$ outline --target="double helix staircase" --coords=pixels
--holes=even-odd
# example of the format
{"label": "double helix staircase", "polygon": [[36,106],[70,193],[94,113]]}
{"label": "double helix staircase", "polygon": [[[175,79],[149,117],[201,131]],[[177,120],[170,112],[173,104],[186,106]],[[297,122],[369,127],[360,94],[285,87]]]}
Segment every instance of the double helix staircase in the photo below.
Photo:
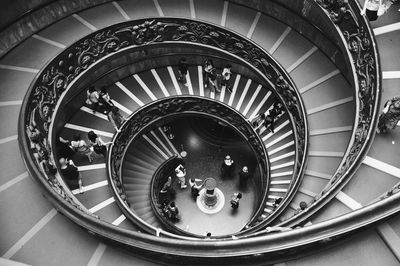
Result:
{"label": "double helix staircase", "polygon": [[[21,100],[40,69],[68,45],[96,30],[129,19],[165,16],[194,18],[221,25],[251,39],[271,54],[288,72],[301,93],[306,109],[309,128],[309,153],[304,177],[293,200],[277,219],[283,221],[297,212],[301,201],[308,203],[327,185],[340,163],[351,136],[355,113],[355,96],[351,86],[327,55],[293,28],[265,14],[232,2],[207,0],[131,1],[121,0],[91,7],[52,24],[28,38],[0,59],[0,78],[3,88],[0,92],[0,158],[3,173],[0,180],[0,207],[8,215],[2,215],[0,250],[4,258],[36,265],[66,264],[70,265],[153,264],[113,247],[81,231],[79,227],[58,213],[43,197],[26,170],[17,148],[17,123]],[[161,98],[176,95],[199,95],[220,101],[235,109],[251,120],[260,112],[266,112],[276,100],[255,81],[237,73],[231,76],[232,93],[225,91],[216,94],[203,87],[202,66],[190,65],[187,88],[177,81],[178,72],[175,64],[133,74],[110,85],[109,93],[125,117],[146,104]],[[378,135],[366,157],[348,184],[324,207],[308,219],[313,225],[357,210],[377,199],[397,183],[400,174],[396,145],[400,137],[398,132],[394,131],[387,135]],[[386,222],[361,233],[335,247],[291,261],[285,264],[330,265],[344,264],[385,265],[398,265],[399,219],[397,215]],[[145,135],[136,148],[130,151],[124,166],[127,195],[132,203],[131,207],[145,221],[157,227],[158,223],[149,207],[148,182],[154,170],[166,159],[178,152],[157,129]],[[126,219],[119,209],[108,188],[104,158],[99,155],[91,165],[85,157],[74,160],[83,176],[85,192],[72,191],[80,202],[102,221],[132,231],[141,230]],[[285,196],[290,186],[294,162],[294,142],[292,129],[286,113],[276,121],[274,134],[262,128],[260,135],[268,151],[271,167],[271,182],[263,215],[266,219],[273,211],[272,203],[275,198]],[[383,100],[398,95],[399,77],[397,73],[400,68],[397,51],[399,46],[398,28],[399,14],[392,8],[387,15],[372,24],[380,53],[383,72]],[[115,131],[105,115],[93,112],[89,106],[83,106],[65,125],[59,134],[69,140],[77,133],[84,135],[92,129],[105,141],[111,141]]]}

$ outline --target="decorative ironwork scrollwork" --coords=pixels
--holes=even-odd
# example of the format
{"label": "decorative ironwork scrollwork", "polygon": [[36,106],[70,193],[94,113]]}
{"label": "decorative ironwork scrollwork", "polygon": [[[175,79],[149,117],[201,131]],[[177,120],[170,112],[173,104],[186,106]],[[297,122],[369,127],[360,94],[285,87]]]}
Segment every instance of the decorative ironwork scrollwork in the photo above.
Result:
{"label": "decorative ironwork scrollwork", "polygon": [[[301,102],[299,94],[294,87],[293,83],[276,61],[258,46],[234,33],[220,27],[186,19],[170,18],[157,18],[148,20],[144,19],[117,24],[93,33],[70,46],[54,59],[39,73],[36,81],[31,87],[29,96],[26,101],[25,125],[34,125],[47,138],[56,106],[61,96],[73,81],[85,71],[93,66],[100,60],[109,55],[117,53],[123,49],[130,47],[144,46],[148,44],[166,42],[187,42],[206,45],[213,48],[223,49],[243,59],[260,71],[271,82],[266,86],[270,86],[277,98],[281,98],[283,105],[288,107],[291,119],[295,124],[296,135],[301,137],[296,138],[297,153],[300,160],[296,161],[293,176],[301,175],[301,170],[306,158],[305,151],[305,143],[302,137],[307,136],[305,120],[305,112]],[[147,121],[149,115],[142,114],[143,116],[137,123],[127,128],[127,132],[134,132],[138,126]],[[48,154],[52,158],[51,147],[46,147]],[[199,104],[198,110],[210,110]],[[229,123],[233,122],[227,117]],[[165,112],[169,109],[164,108]],[[254,141],[253,145],[257,147]]]}

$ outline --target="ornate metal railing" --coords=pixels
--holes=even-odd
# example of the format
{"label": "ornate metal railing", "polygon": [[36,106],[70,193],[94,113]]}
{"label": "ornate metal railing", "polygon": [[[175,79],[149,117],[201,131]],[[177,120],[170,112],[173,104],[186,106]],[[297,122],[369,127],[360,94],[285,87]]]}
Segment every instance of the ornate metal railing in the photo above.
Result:
{"label": "ornate metal railing", "polygon": [[136,111],[124,122],[120,129],[121,131],[116,133],[110,146],[107,166],[109,183],[117,203],[124,212],[126,216],[143,229],[151,233],[159,233],[154,227],[139,218],[129,206],[129,200],[125,193],[122,172],[122,166],[125,154],[130,144],[134,139],[155,126],[163,123],[163,120],[173,117],[187,115],[209,116],[226,124],[240,134],[252,149],[257,160],[258,165],[258,169],[261,173],[261,184],[259,193],[263,195],[268,191],[269,177],[269,169],[268,156],[262,140],[254,131],[250,123],[237,111],[223,103],[202,97],[196,96],[174,96],[154,101]]}
{"label": "ornate metal railing", "polygon": [[[224,29],[219,27],[186,19],[159,18],[155,19],[132,21],[114,25],[89,35],[63,51],[44,68],[40,72],[32,84],[24,100],[19,128],[21,133],[26,138],[21,138],[21,145],[29,150],[28,139],[25,130],[26,125],[34,125],[44,137],[49,139],[49,145],[44,148],[51,159],[52,127],[56,126],[54,118],[58,108],[64,104],[63,100],[67,95],[66,91],[79,91],[79,86],[76,82],[83,79],[85,73],[108,57],[131,48],[160,43],[191,43],[228,51],[232,55],[252,67],[256,73],[265,80],[265,84],[285,106],[295,129],[296,147],[296,163],[293,176],[302,176],[302,170],[306,159],[307,141],[308,135],[304,108],[299,95],[293,83],[276,61],[254,43]],[[26,156],[26,163],[39,170],[41,161],[37,162],[32,152],[31,154]],[[84,208],[71,193],[68,200],[72,201],[83,210]],[[59,177],[57,187],[61,186],[64,190],[68,190]],[[41,180],[41,174],[35,176]],[[54,191],[58,191],[58,188],[54,187]],[[50,160],[55,167],[54,161]]]}
{"label": "ornate metal railing", "polygon": [[347,47],[345,52],[350,60],[354,80],[353,87],[355,91],[356,105],[356,115],[351,139],[347,149],[339,166],[335,173],[325,188],[314,199],[305,210],[288,219],[282,224],[292,226],[310,216],[333,198],[347,183],[351,178],[360,165],[370,146],[371,145],[377,123],[379,105],[381,92],[381,80],[379,58],[375,43],[373,32],[365,17],[360,15],[360,8],[357,1],[349,1],[348,3],[339,1],[334,3],[330,1],[318,0],[316,3],[331,21],[336,29],[338,37]]}
{"label": "ornate metal railing", "polygon": [[[311,226],[279,234],[256,236],[250,239],[238,239],[216,243],[212,241],[174,241],[129,231],[116,227],[81,212],[59,196],[45,181],[43,184],[51,196],[50,200],[70,218],[95,234],[140,250],[149,257],[156,254],[171,262],[183,257],[186,262],[210,262],[217,263],[229,257],[234,259],[236,263],[253,261],[265,263],[273,262],[281,257],[283,252],[294,254],[336,239],[393,214],[400,210],[400,193],[397,193],[397,188],[377,202],[343,216]],[[381,83],[379,60],[372,32],[365,18],[360,16],[357,1],[350,0],[348,5],[343,6],[338,9],[335,3],[319,2],[323,7],[318,7],[314,1],[303,1],[307,8],[326,15],[329,19],[333,15],[336,23],[334,27],[339,40],[350,50],[342,49],[343,54],[347,54],[354,78],[354,86],[357,98],[357,117],[350,147],[333,181],[324,193],[304,212],[287,222],[288,225],[298,223],[313,213],[324,201],[329,200],[328,196],[345,184],[343,176],[350,177],[356,170],[370,143],[376,123],[377,110],[379,103]],[[121,38],[116,38],[106,29],[90,35],[82,41],[68,48],[39,73],[38,77],[30,88],[23,104],[19,126],[20,145],[22,150],[30,150],[29,141],[25,134],[25,126],[30,123],[30,117],[34,109],[39,110],[45,101],[50,103],[50,112],[38,120],[52,121],[53,111],[59,100],[61,95],[73,82],[77,77],[102,58],[130,45],[121,45]],[[143,45],[163,41],[161,35],[144,26],[128,29],[129,41],[137,39],[141,41],[132,45]],[[34,153],[23,154],[30,173],[41,182],[44,180],[39,161],[34,160]],[[249,7],[255,7],[262,12],[261,4],[268,1],[255,0],[248,3]],[[289,0],[288,4],[297,2]],[[299,13],[304,9],[299,8]]]}
{"label": "ornate metal railing", "polygon": [[[305,210],[297,210],[294,216],[281,223],[282,226],[293,226],[306,219],[331,200],[345,185],[355,173],[372,142],[377,122],[377,115],[380,99],[381,82],[379,58],[375,43],[374,36],[366,18],[360,15],[359,3],[353,0],[347,1],[338,1],[320,0],[306,1],[272,0],[275,4],[289,9],[316,27],[327,32],[331,41],[336,42],[348,65],[349,75],[344,75],[352,78],[351,82],[355,92],[356,114],[351,138],[342,160],[332,178],[324,189],[316,196]],[[242,0],[230,0],[234,2],[261,11],[269,12],[267,2],[260,0],[250,2]],[[253,227],[254,231],[259,227]]]}

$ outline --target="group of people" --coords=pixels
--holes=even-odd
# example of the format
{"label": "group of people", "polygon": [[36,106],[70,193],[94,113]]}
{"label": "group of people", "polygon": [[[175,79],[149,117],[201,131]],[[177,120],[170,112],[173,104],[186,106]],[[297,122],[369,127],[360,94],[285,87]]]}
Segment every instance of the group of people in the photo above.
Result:
{"label": "group of people", "polygon": [[[221,73],[217,73],[217,70],[213,63],[212,59],[205,59],[203,66],[203,71],[204,87],[209,89],[213,92],[220,92],[225,89],[231,92],[231,88],[229,82],[232,73],[230,64],[226,64]],[[178,65],[178,81],[184,85],[184,86],[188,86],[187,79],[188,67],[187,63],[186,58],[180,58]]]}
{"label": "group of people", "polygon": [[105,86],[102,86],[98,92],[94,86],[90,86],[87,91],[87,97],[85,103],[92,108],[94,113],[99,112],[107,115],[108,119],[112,124],[116,131],[119,132],[119,129],[123,122],[124,122],[125,118],[120,112],[119,108],[115,106],[114,102],[111,98]]}
{"label": "group of people", "polygon": [[381,16],[386,13],[388,9],[392,6],[392,4],[400,2],[397,0],[366,0],[364,4],[363,8],[361,12],[361,15],[366,15],[370,22],[371,21],[375,21],[377,20],[379,16]]}
{"label": "group of people", "polygon": [[268,110],[264,113],[264,112],[259,113],[252,121],[250,121],[254,129],[255,129],[258,134],[263,126],[268,130],[270,130],[273,134],[275,129],[274,124],[276,119],[280,117],[284,112],[284,110],[283,105],[279,102],[275,103],[272,108]]}
{"label": "group of people", "polygon": [[89,131],[87,135],[88,142],[82,139],[81,135],[78,134],[74,136],[73,140],[67,140],[59,136],[57,137],[56,142],[56,149],[59,160],[61,171],[65,181],[70,189],[79,189],[81,193],[83,192],[82,187],[82,178],[76,166],[72,160],[72,157],[76,154],[87,157],[89,162],[93,162],[95,154],[102,156],[105,158],[107,153],[107,146],[112,142],[105,142],[93,131]]}
{"label": "group of people", "polygon": [[[179,212],[175,202],[173,201],[176,195],[176,191],[173,187],[174,180],[177,180],[178,185],[182,191],[187,188],[186,179],[186,168],[180,163],[174,170],[175,177],[169,176],[161,188],[159,195],[160,195],[159,199],[162,204],[161,208],[165,216],[172,221],[176,221],[179,220],[178,214]],[[235,174],[235,164],[230,155],[226,155],[221,165],[220,169],[221,179],[233,178]],[[196,179],[192,177],[187,181],[191,190],[191,196],[195,201],[204,185],[204,181],[201,179]],[[246,190],[250,175],[249,170],[247,166],[243,166],[238,174],[239,178],[239,188],[242,190]],[[242,197],[242,193],[236,192],[231,196],[231,200],[230,202],[232,209],[238,209],[240,200]],[[173,208],[169,205],[173,203]]]}

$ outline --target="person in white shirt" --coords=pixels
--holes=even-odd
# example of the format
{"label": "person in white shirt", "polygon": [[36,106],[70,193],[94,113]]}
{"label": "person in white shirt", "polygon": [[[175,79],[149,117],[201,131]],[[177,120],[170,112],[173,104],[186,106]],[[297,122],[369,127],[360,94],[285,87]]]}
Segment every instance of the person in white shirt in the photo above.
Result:
{"label": "person in white shirt", "polygon": [[178,181],[180,184],[181,189],[185,189],[187,187],[186,182],[186,170],[182,164],[181,164],[177,166],[175,170],[175,173],[178,179]]}

